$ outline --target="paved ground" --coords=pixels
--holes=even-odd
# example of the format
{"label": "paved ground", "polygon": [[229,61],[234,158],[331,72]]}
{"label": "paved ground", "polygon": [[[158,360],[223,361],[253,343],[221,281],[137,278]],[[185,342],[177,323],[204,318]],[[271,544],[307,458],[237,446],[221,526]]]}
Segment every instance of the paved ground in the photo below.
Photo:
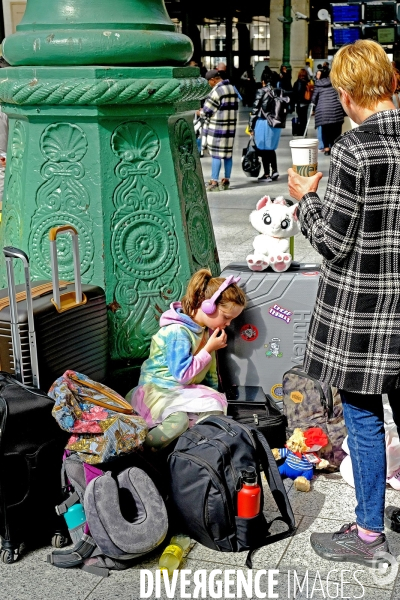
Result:
{"label": "paved ground", "polygon": [[[373,571],[353,564],[333,563],[320,559],[312,551],[309,542],[310,534],[315,531],[331,531],[339,529],[342,524],[354,520],[355,495],[353,489],[345,483],[339,474],[319,475],[314,479],[310,493],[297,492],[288,479],[285,484],[296,518],[298,528],[295,536],[258,550],[253,560],[254,570],[278,569],[277,584],[273,591],[278,595],[272,596],[266,589],[266,575],[262,574],[260,592],[267,592],[266,597],[292,598],[321,600],[327,598],[363,598],[367,600],[395,600],[400,598],[400,579],[384,585]],[[149,569],[155,574],[159,551],[128,571],[112,574],[107,580],[75,570],[63,570],[50,566],[45,560],[50,548],[45,548],[28,554],[19,563],[9,566],[0,563],[0,600],[112,600],[116,599],[133,600],[140,598],[140,569]],[[274,197],[280,194],[287,195],[287,169],[290,165],[289,143],[290,129],[284,129],[278,154],[278,165],[282,177],[277,183],[262,185],[246,178],[240,170],[240,154],[247,138],[244,133],[247,111],[242,110],[236,149],[231,191],[210,194],[209,200],[222,269],[230,262],[243,260],[251,249],[254,232],[248,220],[249,214],[260,197],[268,192]],[[213,570],[233,570],[229,577],[235,581],[238,569],[248,573],[245,566],[246,554],[217,553],[193,542],[184,567],[193,571],[204,569],[209,573]],[[298,236],[295,247],[295,259],[304,262],[313,262],[319,258],[305,240]],[[395,556],[400,555],[400,535],[387,531],[391,549]],[[270,518],[276,516],[274,501],[266,488],[265,511]],[[200,598],[237,598],[234,584],[230,589],[231,595],[211,591]],[[167,596],[162,586],[160,596],[155,592],[146,597],[177,598],[192,597],[179,590]],[[400,504],[399,493],[388,487],[387,504]],[[320,154],[320,167],[324,174],[328,173],[329,159]],[[207,180],[209,178],[210,158],[204,157],[202,161]],[[193,582],[185,591],[190,594],[194,587]],[[253,589],[252,598],[260,597]],[[324,179],[320,190],[326,189]]]}

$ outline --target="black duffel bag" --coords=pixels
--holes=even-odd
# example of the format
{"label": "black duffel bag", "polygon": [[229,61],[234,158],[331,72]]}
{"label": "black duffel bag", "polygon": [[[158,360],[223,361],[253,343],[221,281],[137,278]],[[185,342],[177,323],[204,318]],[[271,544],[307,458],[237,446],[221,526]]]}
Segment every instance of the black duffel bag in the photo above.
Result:
{"label": "black duffel bag", "polygon": [[252,139],[250,139],[247,147],[243,149],[242,154],[242,167],[243,171],[247,177],[252,177],[257,178],[259,175],[261,167],[261,163],[259,158],[257,154],[257,151]]}
{"label": "black duffel bag", "polygon": [[265,395],[261,387],[253,386],[233,386],[225,391],[228,401],[228,414],[236,421],[245,425],[253,427],[263,434],[271,448],[281,448],[285,446],[286,442],[286,435],[287,419],[270,395]]}

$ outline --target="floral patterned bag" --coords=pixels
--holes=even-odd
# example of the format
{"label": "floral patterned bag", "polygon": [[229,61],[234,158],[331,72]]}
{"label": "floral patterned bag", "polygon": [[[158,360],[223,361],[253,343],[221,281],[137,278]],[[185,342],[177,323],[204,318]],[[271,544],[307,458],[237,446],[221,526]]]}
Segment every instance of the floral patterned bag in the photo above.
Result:
{"label": "floral patterned bag", "polygon": [[52,413],[62,429],[72,433],[67,445],[66,449],[77,453],[82,460],[90,465],[105,462],[118,455],[134,451],[143,444],[148,431],[146,423],[120,395],[106,386],[93,381],[83,374],[74,371],[68,370],[52,384],[48,394],[55,402]]}

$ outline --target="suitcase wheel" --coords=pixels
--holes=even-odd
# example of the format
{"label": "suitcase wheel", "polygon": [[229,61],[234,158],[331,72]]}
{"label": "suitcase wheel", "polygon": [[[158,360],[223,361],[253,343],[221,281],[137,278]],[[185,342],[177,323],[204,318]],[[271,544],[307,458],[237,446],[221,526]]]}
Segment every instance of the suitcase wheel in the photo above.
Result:
{"label": "suitcase wheel", "polygon": [[19,557],[19,555],[17,551],[13,551],[13,550],[8,549],[6,550],[1,550],[0,558],[1,562],[7,564],[11,564],[17,561]]}
{"label": "suitcase wheel", "polygon": [[64,535],[61,533],[56,533],[51,539],[51,545],[55,548],[63,548],[69,544],[71,543],[71,541],[68,535]]}
{"label": "suitcase wheel", "polygon": [[52,538],[51,543],[52,547],[57,548],[62,548],[70,544],[71,542],[70,537],[62,534],[55,534]]}

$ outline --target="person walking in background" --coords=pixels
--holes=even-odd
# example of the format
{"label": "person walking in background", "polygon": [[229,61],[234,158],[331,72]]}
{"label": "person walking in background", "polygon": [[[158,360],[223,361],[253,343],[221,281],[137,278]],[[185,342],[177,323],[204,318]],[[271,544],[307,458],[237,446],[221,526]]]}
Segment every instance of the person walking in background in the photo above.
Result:
{"label": "person walking in background", "polygon": [[291,75],[291,71],[288,70],[286,66],[282,65],[281,64],[279,76],[279,81],[277,87],[278,87],[286,92],[290,92],[292,90]]}
{"label": "person walking in background", "polygon": [[[321,126],[315,126],[316,132],[317,130],[318,147],[318,151],[320,152],[324,152],[325,150],[322,139],[322,130]],[[316,70],[314,81],[320,79],[323,68],[323,64],[318,64],[317,67],[317,72]],[[315,109],[313,113],[314,115],[315,113]]]}
{"label": "person walking in background", "polygon": [[333,87],[330,78],[329,73],[326,69],[322,68],[319,79],[316,80],[313,95],[311,101],[315,106],[315,127],[321,126],[321,131],[322,141],[324,148],[324,154],[328,157],[331,153],[331,148],[335,140],[341,133],[342,126],[344,119],[344,112],[336,91]]}
{"label": "person walking in background", "polygon": [[[204,103],[199,115],[204,120],[203,131],[203,140],[205,139],[207,148],[212,158],[212,168],[211,179],[206,187],[208,192],[221,191],[229,189],[232,166],[232,154],[237,122],[238,98],[235,89],[227,79],[222,79],[220,73],[216,70],[209,70],[205,77],[212,88]],[[224,159],[224,178],[218,182],[222,161]]]}
{"label": "person walking in background", "polygon": [[274,100],[274,90],[272,86],[274,75],[269,67],[265,67],[261,77],[262,84],[262,88],[257,90],[252,110],[250,114],[249,123],[249,129],[254,137],[254,141],[258,154],[262,161],[264,172],[262,176],[257,179],[262,182],[268,183],[278,179],[279,175],[277,165],[276,150],[279,144],[282,129],[269,126],[267,119],[267,114],[273,112]]}
{"label": "person walking in background", "polygon": [[312,79],[313,77],[313,72],[310,63],[310,61],[306,61],[305,65],[305,69],[307,73],[309,78]]}
{"label": "person walking in background", "polygon": [[243,106],[252,106],[254,99],[256,88],[256,82],[254,76],[253,68],[251,64],[241,76],[241,85],[240,89],[243,100]]}
{"label": "person walking in background", "polygon": [[222,62],[218,62],[215,68],[220,74],[223,79],[227,78],[227,67],[226,63]]}
{"label": "person walking in background", "polygon": [[[275,86],[282,90],[284,94],[289,96],[290,99],[290,103],[288,108],[288,112],[293,112],[294,107],[294,103],[292,100],[292,88],[293,90],[292,82],[292,72],[285,65],[281,65],[279,75],[279,80]],[[272,86],[275,84],[271,82]]]}
{"label": "person walking in background", "polygon": [[311,102],[311,95],[306,100],[305,96],[310,79],[307,73],[306,69],[299,69],[298,77],[293,87],[292,101],[296,107],[296,111],[299,121],[299,128],[298,135],[304,135],[305,130],[307,123],[308,110]]}
{"label": "person walking in background", "polygon": [[309,329],[303,367],[309,376],[338,388],[342,399],[352,465],[357,503],[356,522],[344,525],[334,533],[312,533],[310,541],[315,553],[327,560],[353,562],[372,567],[388,560],[378,552],[389,553],[389,547],[384,532],[386,473],[386,452],[382,394],[387,394],[397,428],[400,433],[400,270],[400,212],[399,208],[400,174],[400,114],[392,102],[392,95],[396,85],[395,76],[387,54],[379,44],[371,40],[358,40],[339,49],[333,60],[331,75],[333,85],[347,114],[359,127],[347,132],[333,146],[329,177],[324,200],[320,199],[317,190],[322,173],[309,178],[301,177],[289,168],[289,193],[298,202],[298,217],[302,232],[323,258],[318,294]]}
{"label": "person walking in background", "polygon": [[324,61],[323,65],[323,69],[324,68],[328,71],[328,75],[330,71],[330,65],[328,61]]}

